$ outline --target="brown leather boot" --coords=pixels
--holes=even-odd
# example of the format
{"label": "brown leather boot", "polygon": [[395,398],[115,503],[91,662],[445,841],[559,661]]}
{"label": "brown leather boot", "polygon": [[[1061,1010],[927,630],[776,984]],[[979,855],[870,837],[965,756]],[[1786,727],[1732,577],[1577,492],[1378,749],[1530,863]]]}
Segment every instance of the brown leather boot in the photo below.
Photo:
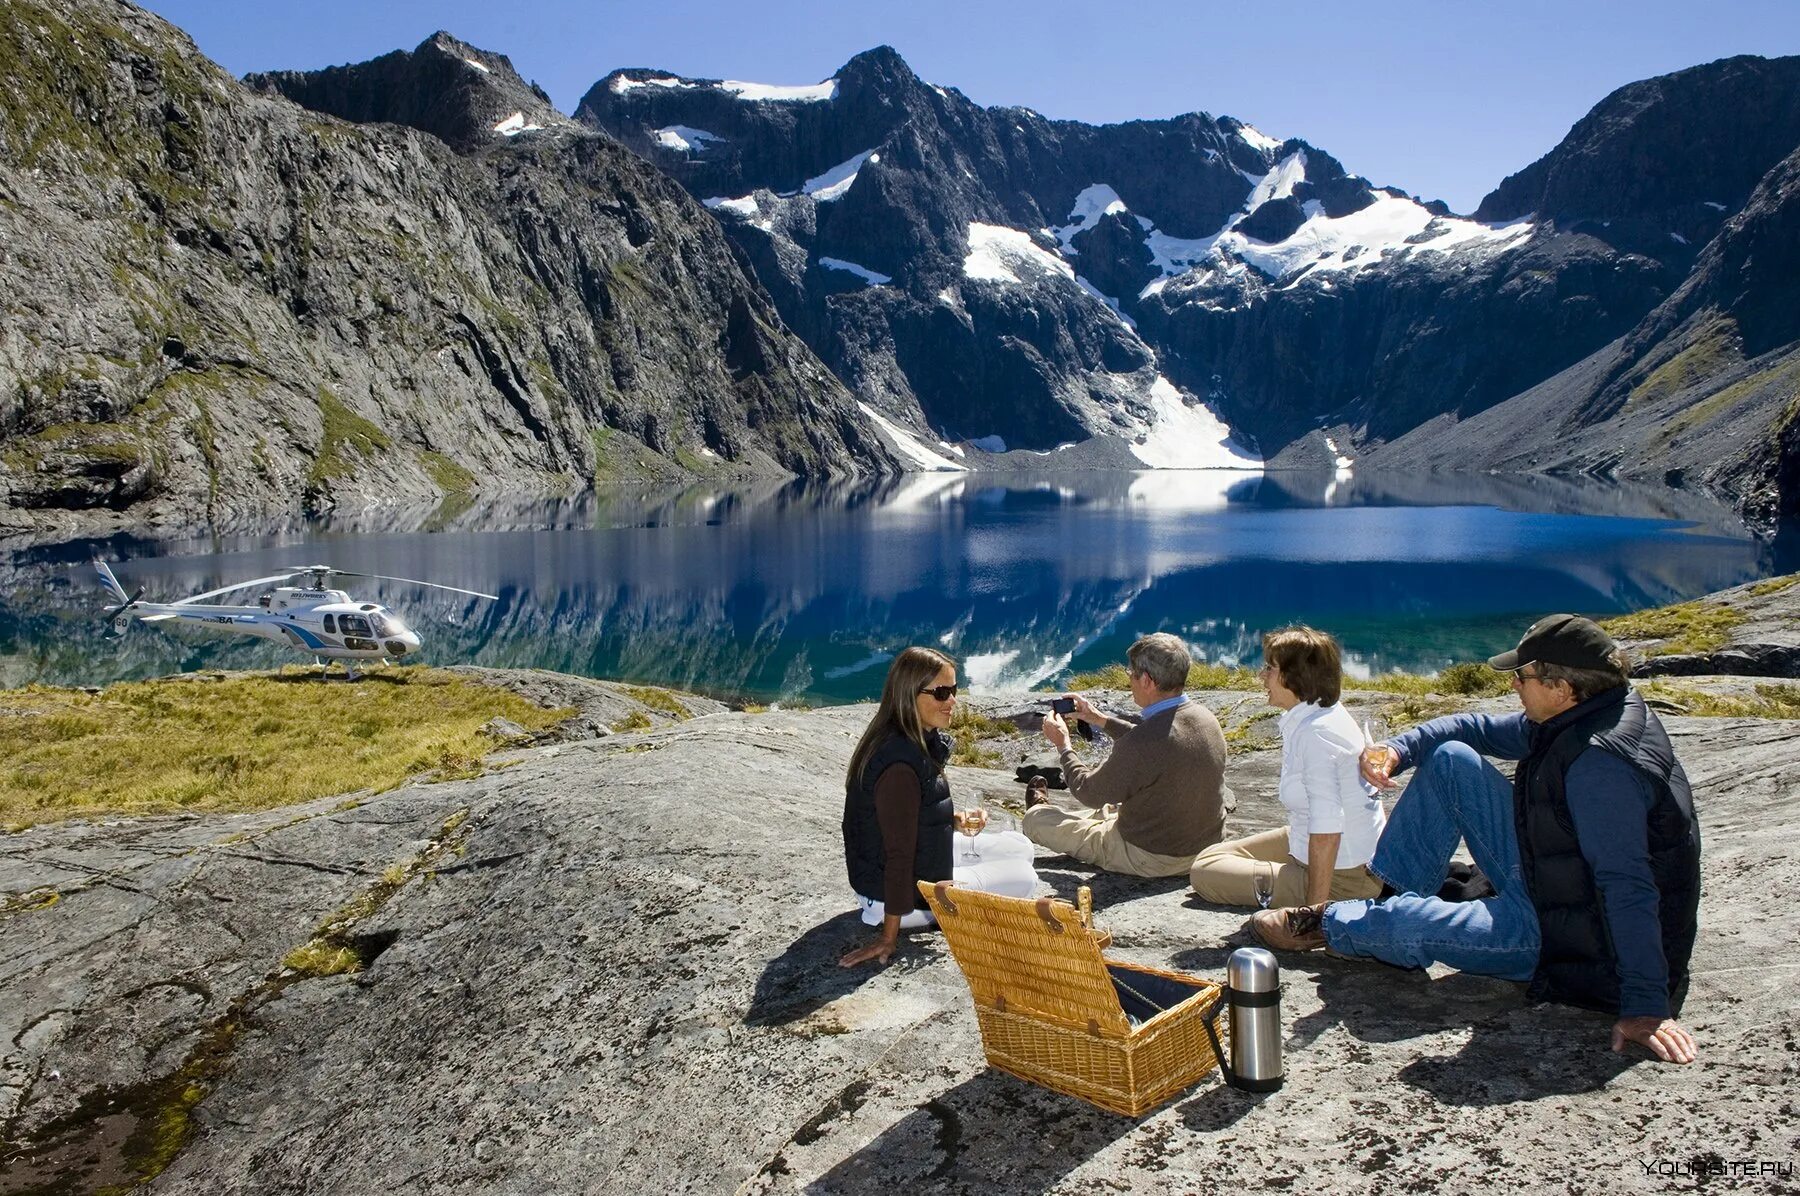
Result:
{"label": "brown leather boot", "polygon": [[1252,916],[1251,925],[1256,937],[1269,947],[1277,950],[1303,952],[1325,948],[1326,938],[1322,928],[1322,919],[1326,903],[1282,909],[1263,910]]}

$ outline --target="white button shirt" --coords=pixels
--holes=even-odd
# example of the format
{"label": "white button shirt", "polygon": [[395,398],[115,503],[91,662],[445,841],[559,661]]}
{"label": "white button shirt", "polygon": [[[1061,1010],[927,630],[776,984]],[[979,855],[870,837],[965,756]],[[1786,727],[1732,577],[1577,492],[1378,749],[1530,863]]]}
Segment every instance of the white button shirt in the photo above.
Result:
{"label": "white button shirt", "polygon": [[1281,714],[1278,724],[1284,745],[1278,795],[1289,816],[1290,854],[1301,863],[1308,863],[1308,839],[1311,834],[1341,834],[1334,869],[1342,869],[1368,864],[1387,819],[1377,790],[1360,779],[1359,756],[1366,743],[1362,732],[1341,702],[1325,708],[1307,701]]}

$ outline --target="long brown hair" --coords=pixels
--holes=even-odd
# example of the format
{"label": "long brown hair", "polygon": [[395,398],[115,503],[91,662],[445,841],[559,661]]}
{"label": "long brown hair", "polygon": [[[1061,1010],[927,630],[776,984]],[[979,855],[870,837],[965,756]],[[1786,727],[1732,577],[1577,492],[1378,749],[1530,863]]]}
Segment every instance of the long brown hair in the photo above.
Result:
{"label": "long brown hair", "polygon": [[861,786],[863,771],[876,748],[892,733],[902,734],[912,741],[929,760],[930,756],[916,703],[917,695],[945,666],[955,670],[955,661],[934,649],[912,645],[901,652],[890,665],[879,706],[853,753],[846,775],[846,785],[854,790]]}

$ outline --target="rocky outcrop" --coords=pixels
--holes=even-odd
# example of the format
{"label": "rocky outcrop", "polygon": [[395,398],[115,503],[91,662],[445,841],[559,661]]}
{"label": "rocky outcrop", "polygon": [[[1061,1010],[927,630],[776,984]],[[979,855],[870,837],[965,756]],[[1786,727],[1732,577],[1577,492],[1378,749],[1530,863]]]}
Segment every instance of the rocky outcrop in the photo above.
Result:
{"label": "rocky outcrop", "polygon": [[[39,526],[73,511],[129,511],[135,520],[224,523],[479,489],[569,489],[597,479],[685,474],[822,472],[891,467],[891,456],[840,385],[783,323],[715,225],[677,186],[608,139],[542,113],[504,59],[441,37],[372,71],[344,70],[318,81],[318,95],[348,102],[394,84],[385,118],[415,118],[473,152],[458,154],[436,136],[388,125],[352,125],[238,85],[162,20],[122,4],[7,0],[0,10],[0,288],[9,307],[0,329],[0,527]],[[494,112],[519,104],[545,129],[509,128]]]}
{"label": "rocky outcrop", "polygon": [[542,89],[521,79],[506,56],[481,50],[440,30],[412,52],[399,50],[367,62],[310,71],[280,71],[247,75],[243,82],[253,89],[284,96],[308,108],[360,124],[383,122],[409,126],[431,134],[463,153],[505,143],[511,138],[548,129],[572,130],[575,124],[556,110]]}
{"label": "rocky outcrop", "polygon": [[[1766,895],[1794,874],[1796,723],[1668,718],[1707,833],[1700,932],[1685,1019],[1700,1041],[1702,1064],[1681,1069],[1606,1050],[1609,1018],[1565,1007],[1524,1005],[1520,986],[1446,971],[1411,973],[1315,955],[1283,958],[1286,1086],[1260,1099],[1207,1079],[1172,1103],[1133,1123],[985,1068],[967,988],[937,935],[913,935],[886,969],[838,970],[836,956],[868,934],[848,908],[839,844],[842,769],[869,707],[806,712],[716,713],[638,734],[511,752],[485,777],[258,814],[45,825],[0,838],[0,1148],[7,1189],[86,1190],[148,1178],[147,1190],[751,1191],[1210,1189],[1223,1177],[1304,1175],[1332,1190],[1364,1186],[1372,1173],[1404,1186],[1560,1192],[1574,1169],[1609,1189],[1666,1183],[1659,1169],[1785,1158],[1765,1119],[1744,1118],[1744,1092],[1790,1090],[1800,1035],[1781,947],[1800,932],[1800,915]],[[1245,913],[1195,903],[1181,884],[1108,877],[1040,856],[1043,890],[1065,897],[1090,881],[1116,956],[1217,978],[1245,936]],[[1276,751],[1233,757],[1234,834],[1280,825]],[[958,803],[1017,798],[1012,774],[954,768]]]}

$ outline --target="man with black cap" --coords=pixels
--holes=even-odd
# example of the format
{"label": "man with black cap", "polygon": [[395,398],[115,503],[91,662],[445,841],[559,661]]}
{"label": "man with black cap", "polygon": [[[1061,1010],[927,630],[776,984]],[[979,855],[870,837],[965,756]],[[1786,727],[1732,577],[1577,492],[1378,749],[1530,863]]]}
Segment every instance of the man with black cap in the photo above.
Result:
{"label": "man with black cap", "polygon": [[[1257,935],[1274,948],[1370,957],[1399,966],[1423,967],[1438,962],[1470,972],[1529,982],[1528,998],[1563,1002],[1613,1013],[1612,1048],[1636,1041],[1661,1059],[1686,1064],[1696,1057],[1695,1041],[1674,1018],[1685,995],[1698,906],[1700,837],[1687,780],[1657,717],[1628,685],[1626,658],[1604,631],[1587,619],[1560,613],[1534,623],[1515,650],[1490,659],[1492,668],[1510,672],[1524,712],[1510,716],[1463,714],[1435,719],[1362,753],[1362,774],[1377,787],[1394,788],[1393,775],[1411,766],[1418,771],[1390,818],[1368,869],[1386,886],[1382,898],[1259,912],[1252,920]],[[1435,897],[1460,839],[1494,886],[1493,897],[1453,903]],[[1519,761],[1511,783],[1482,756]]]}

